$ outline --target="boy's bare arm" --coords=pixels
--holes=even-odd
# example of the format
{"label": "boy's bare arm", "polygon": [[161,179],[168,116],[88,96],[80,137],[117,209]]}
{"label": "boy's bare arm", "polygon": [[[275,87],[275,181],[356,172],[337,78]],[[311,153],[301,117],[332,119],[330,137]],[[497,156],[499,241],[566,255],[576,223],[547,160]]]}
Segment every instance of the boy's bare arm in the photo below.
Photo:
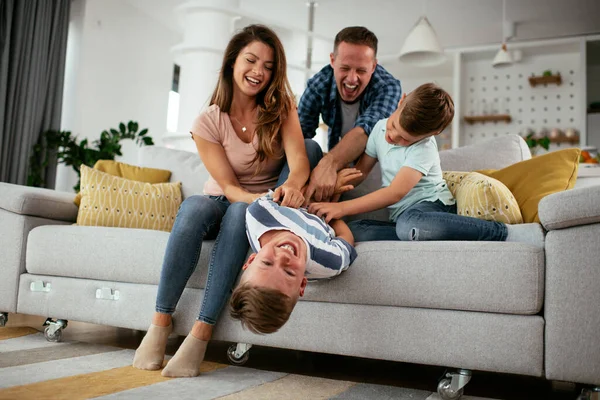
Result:
{"label": "boy's bare arm", "polygon": [[347,183],[352,184],[355,188],[357,186],[365,180],[376,164],[378,160],[375,158],[369,156],[365,153],[363,153],[354,168],[362,172],[362,175]]}
{"label": "boy's bare arm", "polygon": [[344,221],[339,219],[337,219],[330,221],[331,227],[335,230],[336,237],[340,237],[347,241],[350,245],[354,246],[354,239],[353,235],[348,226]]}

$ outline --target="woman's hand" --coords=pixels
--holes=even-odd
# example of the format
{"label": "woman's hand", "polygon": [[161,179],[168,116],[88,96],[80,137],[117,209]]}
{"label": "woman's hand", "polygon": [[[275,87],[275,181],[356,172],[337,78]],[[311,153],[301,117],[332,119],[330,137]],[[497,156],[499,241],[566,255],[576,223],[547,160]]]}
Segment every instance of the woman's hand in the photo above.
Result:
{"label": "woman's hand", "polygon": [[346,215],[344,207],[344,202],[338,203],[322,202],[320,203],[311,203],[309,207],[309,212],[314,214],[320,217],[325,219],[325,222],[329,223],[333,219],[339,219]]}
{"label": "woman's hand", "polygon": [[302,191],[290,185],[288,185],[284,184],[275,189],[273,196],[273,201],[280,203],[281,206],[285,206],[293,208],[297,208],[301,206],[304,202],[304,197]]}

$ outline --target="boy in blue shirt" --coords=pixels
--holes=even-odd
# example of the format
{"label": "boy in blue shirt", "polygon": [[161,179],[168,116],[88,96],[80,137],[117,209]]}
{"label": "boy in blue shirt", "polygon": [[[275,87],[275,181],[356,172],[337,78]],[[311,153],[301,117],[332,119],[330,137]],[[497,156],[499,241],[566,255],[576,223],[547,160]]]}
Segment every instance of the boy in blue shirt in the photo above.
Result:
{"label": "boy in blue shirt", "polygon": [[449,94],[435,84],[428,83],[420,86],[408,95],[403,95],[395,112],[387,119],[383,119],[376,124],[368,140],[365,152],[355,167],[363,174],[349,183],[355,185],[363,181],[378,161],[381,166],[382,188],[359,198],[337,203],[312,203],[309,208],[310,212],[322,217],[327,221],[388,207],[390,211],[390,222],[368,220],[353,221],[349,225],[356,241],[397,240],[410,241],[439,240],[452,240],[521,241],[543,246],[543,233],[541,228],[533,229],[531,225],[512,225],[457,215],[455,201],[442,176],[438,149],[434,136],[442,132],[451,122],[454,116],[454,104]]}

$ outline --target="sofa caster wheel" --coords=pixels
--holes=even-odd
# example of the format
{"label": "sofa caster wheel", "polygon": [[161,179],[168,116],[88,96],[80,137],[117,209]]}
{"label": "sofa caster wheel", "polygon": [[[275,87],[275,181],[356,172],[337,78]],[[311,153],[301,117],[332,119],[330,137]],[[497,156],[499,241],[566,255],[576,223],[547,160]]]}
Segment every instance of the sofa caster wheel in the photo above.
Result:
{"label": "sofa caster wheel", "polygon": [[467,370],[460,370],[457,372],[447,373],[445,377],[438,383],[437,391],[439,395],[442,400],[457,400],[461,398],[463,394],[464,390],[464,386],[470,381],[471,377],[471,371]]}
{"label": "sofa caster wheel", "polygon": [[600,387],[595,387],[590,389],[586,388],[582,389],[582,390],[581,394],[577,397],[577,400],[600,400]]}
{"label": "sofa caster wheel", "polygon": [[446,378],[440,381],[437,388],[437,392],[442,400],[456,400],[461,398],[463,394],[464,390],[462,389],[454,392],[451,388],[451,380]]}
{"label": "sofa caster wheel", "polygon": [[60,342],[62,339],[62,330],[67,327],[68,321],[66,320],[59,320],[61,319],[55,321],[50,318],[48,318],[42,326],[46,326],[44,331],[44,335],[47,341],[52,342]]}
{"label": "sofa caster wheel", "polygon": [[227,352],[227,356],[230,362],[235,365],[242,365],[246,363],[249,358],[249,351],[252,346],[251,344],[239,343],[236,345],[232,345],[228,348]]}
{"label": "sofa caster wheel", "polygon": [[3,312],[1,313],[0,314],[0,327],[4,327],[7,323],[8,319],[8,313]]}

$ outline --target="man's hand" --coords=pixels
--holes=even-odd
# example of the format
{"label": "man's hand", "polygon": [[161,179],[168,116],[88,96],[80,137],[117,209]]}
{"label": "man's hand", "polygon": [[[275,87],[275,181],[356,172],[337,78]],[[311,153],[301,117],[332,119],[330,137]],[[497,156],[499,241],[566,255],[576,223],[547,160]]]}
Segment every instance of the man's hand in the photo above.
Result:
{"label": "man's hand", "polygon": [[329,223],[333,219],[339,219],[346,215],[344,208],[344,202],[340,203],[321,202],[323,203],[312,203],[309,207],[309,212],[314,214],[320,217],[325,219],[325,222]]}
{"label": "man's hand", "polygon": [[325,157],[321,161],[314,169],[311,174],[308,187],[307,187],[305,192],[306,204],[313,198],[317,201],[328,201],[334,193],[337,179],[337,171],[334,165]]}
{"label": "man's hand", "polygon": [[304,197],[301,191],[291,186],[284,184],[275,189],[273,196],[273,201],[281,204],[281,206],[285,206],[293,208],[297,208],[301,206],[304,202]]}

